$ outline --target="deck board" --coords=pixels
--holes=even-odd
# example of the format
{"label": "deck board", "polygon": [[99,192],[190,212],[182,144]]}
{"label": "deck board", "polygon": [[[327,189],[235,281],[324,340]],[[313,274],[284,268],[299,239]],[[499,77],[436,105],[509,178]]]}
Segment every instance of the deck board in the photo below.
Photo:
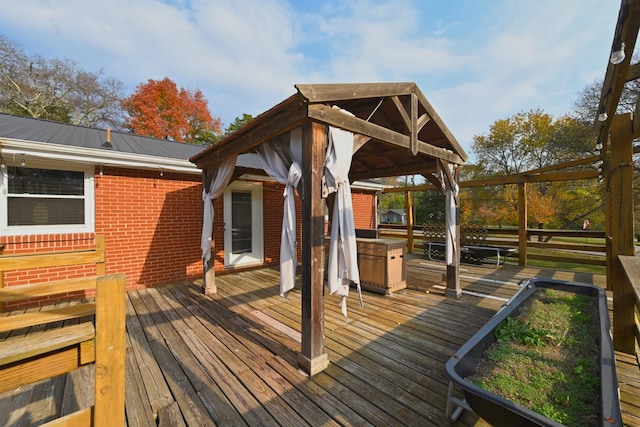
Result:
{"label": "deck board", "polygon": [[[216,277],[218,294],[204,297],[199,285],[188,282],[127,292],[126,414],[128,426],[176,425],[195,426],[218,425],[313,426],[356,425],[406,425],[447,426],[445,411],[448,380],[444,371],[444,362],[516,292],[521,281],[535,276],[603,285],[606,278],[598,275],[512,266],[462,266],[461,279],[464,292],[458,301],[444,297],[444,264],[411,255],[408,259],[407,288],[388,296],[363,291],[364,308],[359,306],[357,294],[353,288],[348,299],[348,323],[341,312],[338,296],[324,295],[325,348],[330,360],[329,368],[310,379],[297,369],[297,357],[300,347],[301,294],[299,281],[286,299],[279,295],[279,277],[276,269],[245,271]],[[91,370],[54,378],[0,394],[0,424],[16,426],[38,425],[89,403],[86,393],[92,389]],[[640,425],[640,371],[634,357],[617,353],[617,367],[625,426]],[[484,427],[488,424],[466,411],[455,426]]]}

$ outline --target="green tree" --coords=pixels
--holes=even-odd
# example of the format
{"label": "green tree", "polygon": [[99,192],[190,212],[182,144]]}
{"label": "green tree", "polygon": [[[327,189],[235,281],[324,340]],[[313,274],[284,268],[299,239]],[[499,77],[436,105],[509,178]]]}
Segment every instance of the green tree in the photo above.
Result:
{"label": "green tree", "polygon": [[445,221],[445,199],[439,191],[435,190],[429,191],[414,192],[414,205],[416,212],[416,225],[428,223],[439,223],[443,224]]}
{"label": "green tree", "polygon": [[[533,110],[494,122],[487,134],[474,137],[473,148],[479,160],[478,166],[466,168],[467,173],[477,179],[483,175],[504,176],[559,164],[596,153],[593,126],[577,114],[564,116],[555,120],[540,110]],[[594,216],[602,207],[600,198],[588,198],[596,204],[586,204],[574,203],[570,200],[572,195],[579,197],[572,189],[578,184],[571,182],[554,183],[548,182],[528,184],[528,206],[529,222],[539,226],[543,225],[562,228],[571,227],[588,215]],[[512,189],[504,186],[477,190],[467,199],[477,218],[487,221],[495,221],[499,224],[517,222],[516,210],[517,200]],[[590,164],[579,168],[595,167]],[[597,186],[592,189],[597,192]],[[502,206],[513,207],[506,209]],[[502,205],[497,201],[502,200]]]}
{"label": "green tree", "polygon": [[248,123],[252,120],[253,120],[253,116],[249,114],[245,113],[240,117],[236,117],[233,122],[228,125],[225,130],[224,135],[225,136],[229,135]]}
{"label": "green tree", "polygon": [[[521,173],[528,170],[540,168],[558,163],[577,154],[574,150],[570,150],[563,144],[575,134],[576,130],[584,131],[577,121],[564,117],[554,121],[552,116],[538,109],[519,113],[512,117],[498,120],[492,124],[488,133],[474,136],[472,148],[485,175],[503,176]],[[586,154],[581,152],[580,157]]]}

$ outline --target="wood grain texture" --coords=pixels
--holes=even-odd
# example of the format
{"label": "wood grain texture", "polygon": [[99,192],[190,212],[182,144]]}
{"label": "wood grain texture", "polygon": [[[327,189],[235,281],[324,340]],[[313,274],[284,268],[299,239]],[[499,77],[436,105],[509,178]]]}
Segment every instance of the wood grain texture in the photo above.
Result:
{"label": "wood grain texture", "polygon": [[[534,276],[605,285],[606,276],[566,271],[514,266],[462,266],[460,277],[463,292],[459,300],[446,299],[442,286],[446,265],[415,254],[407,259],[407,288],[388,296],[364,291],[364,307],[360,308],[355,295],[348,300],[350,322],[346,324],[340,310],[339,299],[327,294],[321,299],[324,309],[324,348],[330,360],[328,368],[310,378],[298,369],[297,356],[301,346],[289,333],[301,329],[302,297],[299,278],[288,298],[279,297],[279,278],[277,269],[262,269],[218,276],[219,293],[209,297],[202,295],[200,285],[186,282],[151,289],[130,291],[127,295],[128,354],[126,360],[126,424],[143,426],[183,420],[186,426],[209,425],[335,425],[354,426],[377,425],[412,425],[446,426],[445,409],[448,380],[443,368],[446,360],[518,290],[520,281]],[[640,419],[640,373],[635,356],[616,353],[616,360],[625,426],[637,426]],[[40,394],[29,385],[0,394],[0,423],[8,416],[25,417],[29,413],[12,410],[19,404],[29,408],[31,397]],[[455,425],[467,427],[488,427],[487,423],[466,412]],[[71,389],[51,388],[52,393],[74,395],[81,381],[65,381]],[[78,409],[65,404],[65,411]]]}

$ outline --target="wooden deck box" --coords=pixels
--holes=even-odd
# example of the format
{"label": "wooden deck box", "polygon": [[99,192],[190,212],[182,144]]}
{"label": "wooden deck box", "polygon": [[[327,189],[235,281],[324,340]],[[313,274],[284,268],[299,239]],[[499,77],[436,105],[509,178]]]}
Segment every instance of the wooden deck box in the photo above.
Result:
{"label": "wooden deck box", "polygon": [[358,256],[358,261],[361,285],[365,289],[386,294],[389,294],[400,289],[406,288],[406,243],[404,240],[392,239],[377,239],[357,238]]}

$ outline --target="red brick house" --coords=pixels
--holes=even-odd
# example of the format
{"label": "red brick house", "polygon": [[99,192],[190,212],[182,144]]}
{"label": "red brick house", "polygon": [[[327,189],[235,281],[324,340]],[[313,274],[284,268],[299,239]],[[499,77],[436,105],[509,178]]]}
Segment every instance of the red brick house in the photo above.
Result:
{"label": "red brick house", "polygon": [[[204,149],[202,147],[122,133],[4,114],[0,114],[0,198],[0,244],[4,255],[44,251],[92,248],[96,234],[106,235],[106,273],[126,273],[128,289],[158,285],[202,276],[200,240],[202,224],[202,194],[201,171],[187,159]],[[214,205],[216,218],[224,219],[215,223],[216,263],[220,272],[236,268],[275,264],[279,262],[284,186],[261,176],[243,175],[234,181]],[[375,228],[375,193],[381,187],[374,184],[354,185],[353,199],[356,228]],[[235,257],[229,250],[231,227],[233,207],[251,210],[251,250]],[[86,271],[63,268],[31,270],[5,274],[3,285],[8,286],[92,274],[88,265]],[[246,154],[238,159],[237,167],[255,166],[256,158]]]}

